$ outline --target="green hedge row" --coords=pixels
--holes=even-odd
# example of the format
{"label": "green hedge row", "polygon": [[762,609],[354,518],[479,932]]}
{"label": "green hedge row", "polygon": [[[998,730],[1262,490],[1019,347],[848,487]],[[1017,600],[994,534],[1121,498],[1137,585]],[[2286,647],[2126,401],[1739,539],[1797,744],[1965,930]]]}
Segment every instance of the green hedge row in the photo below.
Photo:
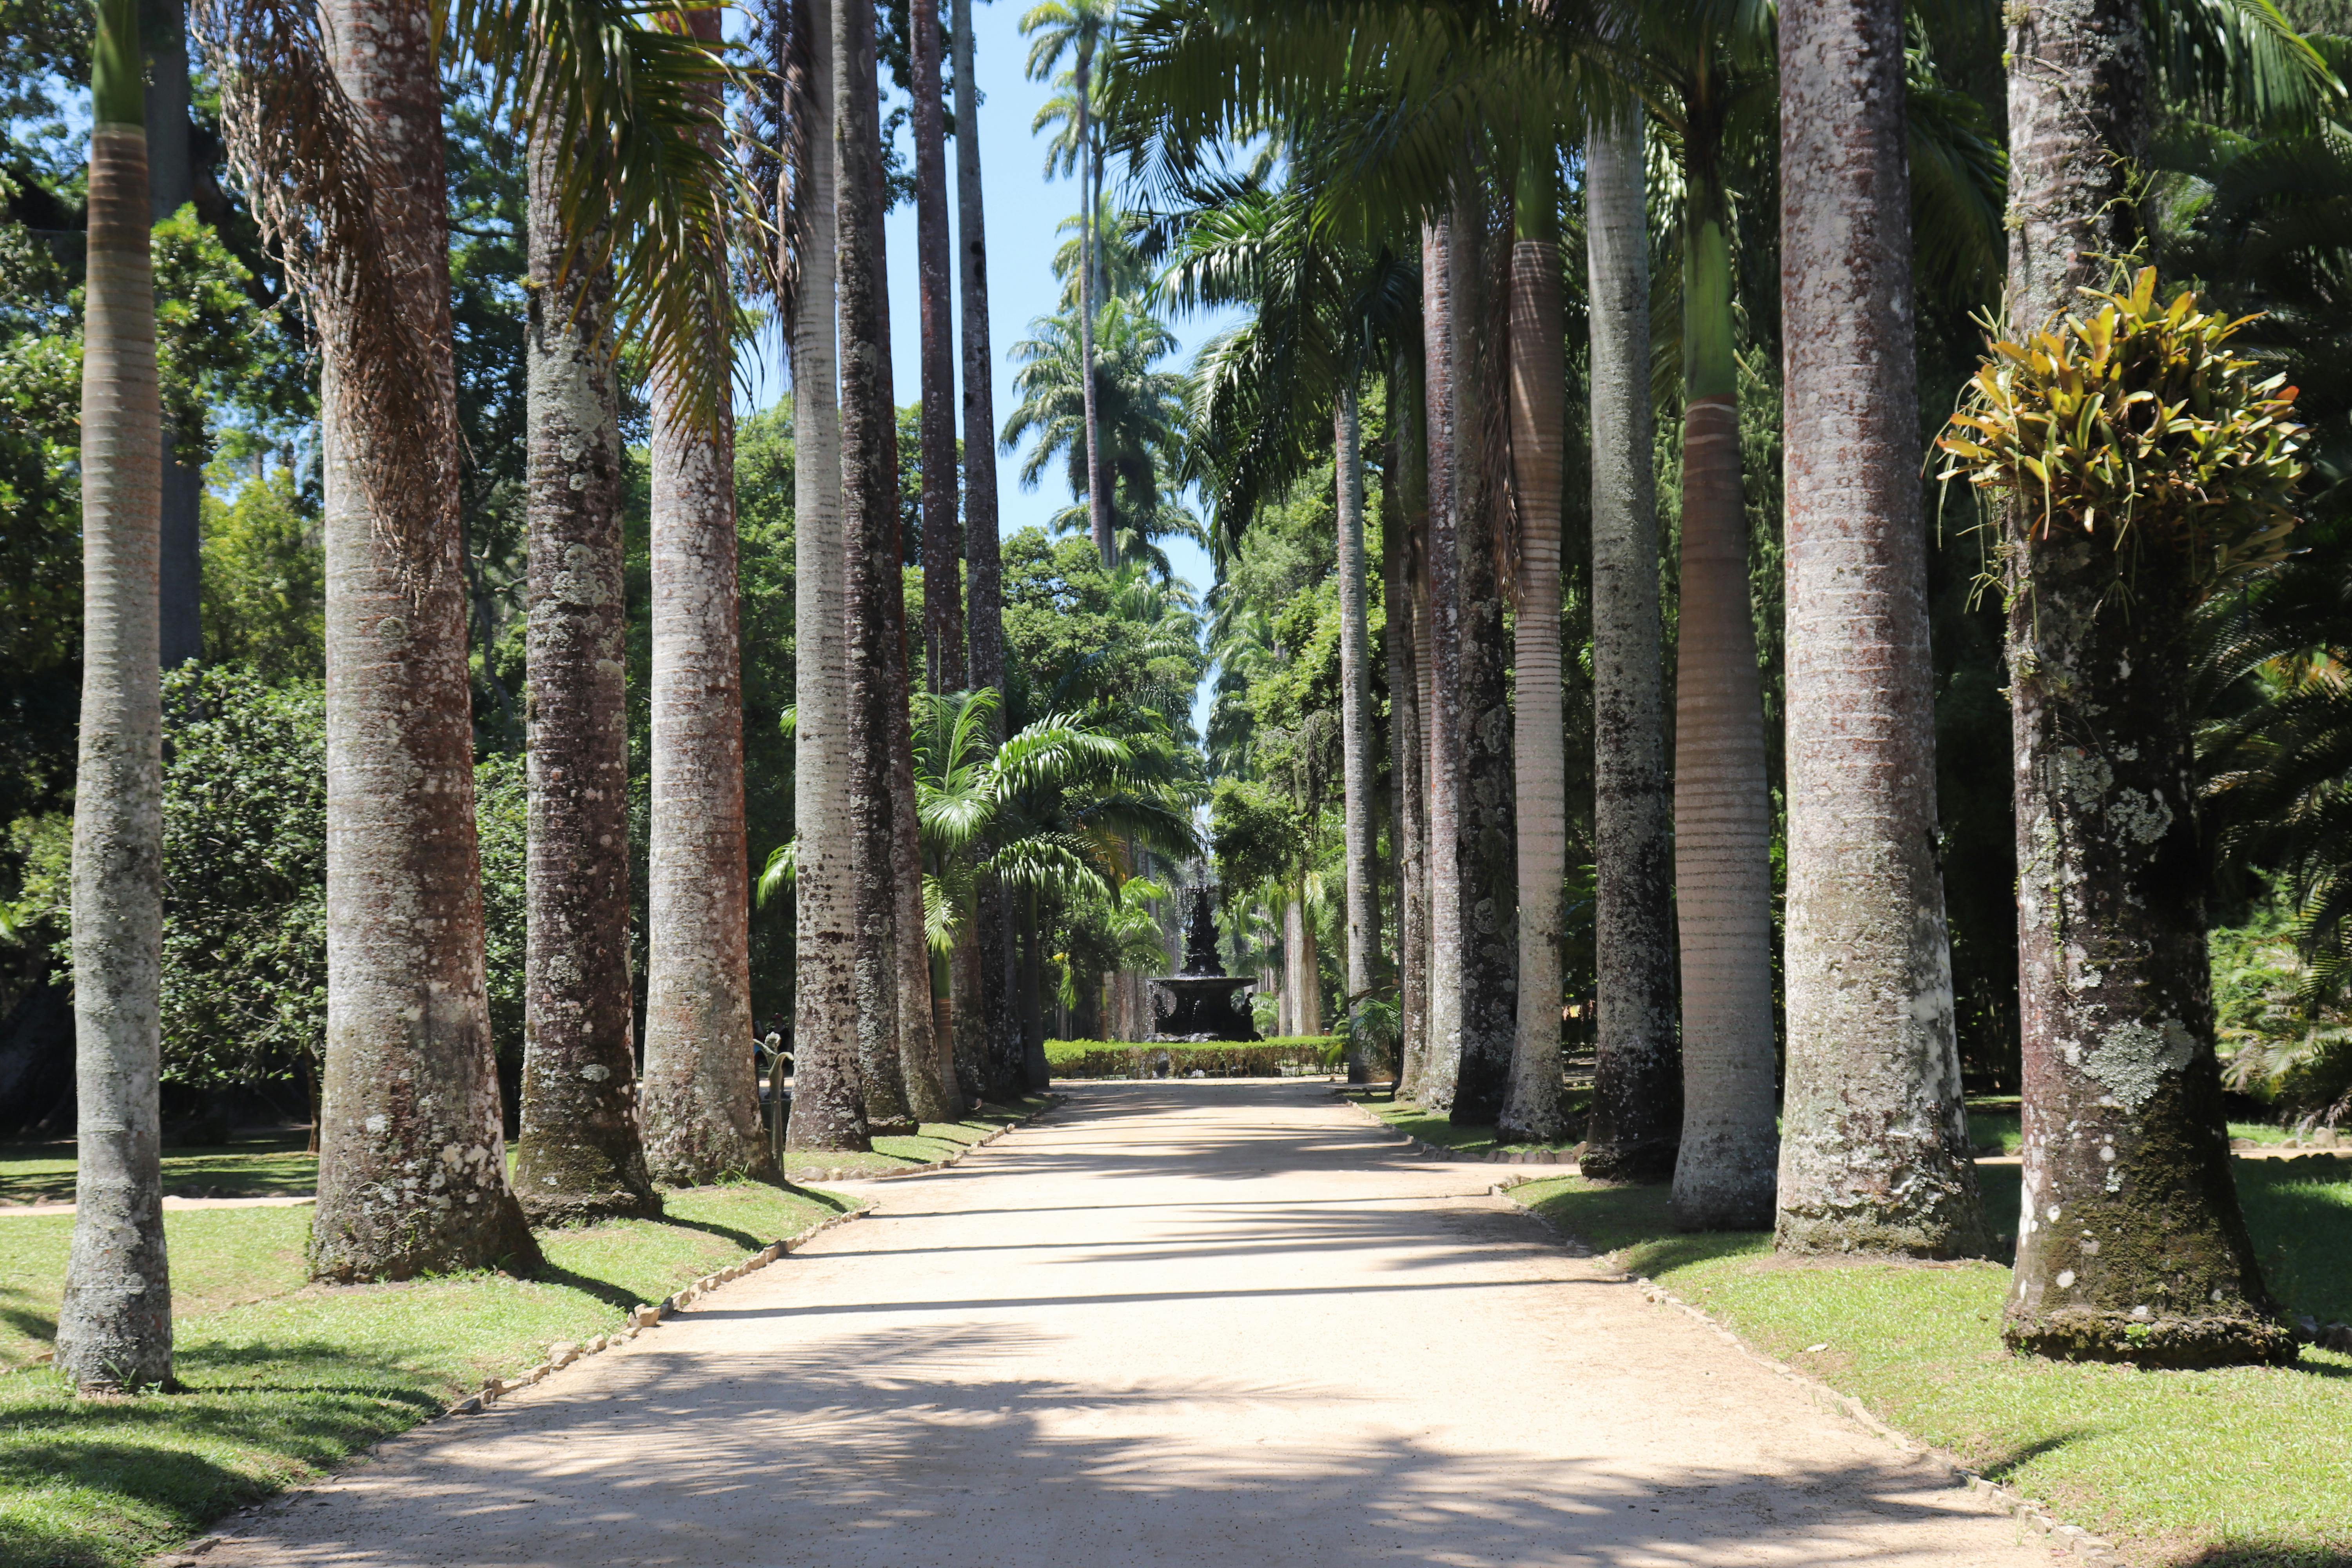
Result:
{"label": "green hedge row", "polygon": [[1047,1040],[1045,1048],[1055,1077],[1078,1079],[1160,1077],[1160,1058],[1167,1058],[1166,1075],[1187,1079],[1197,1069],[1208,1077],[1278,1077],[1337,1070],[1344,1046],[1336,1036],[1278,1037],[1261,1041],[1196,1044],[1161,1044],[1090,1040]]}

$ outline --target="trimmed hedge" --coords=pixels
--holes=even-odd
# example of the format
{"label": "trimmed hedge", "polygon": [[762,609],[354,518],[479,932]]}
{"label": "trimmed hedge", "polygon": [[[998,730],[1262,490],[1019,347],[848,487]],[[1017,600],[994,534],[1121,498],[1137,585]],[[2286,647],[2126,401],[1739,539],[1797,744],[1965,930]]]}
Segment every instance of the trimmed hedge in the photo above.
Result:
{"label": "trimmed hedge", "polygon": [[1045,1049],[1055,1077],[1079,1079],[1190,1077],[1196,1069],[1208,1077],[1262,1077],[1299,1076],[1336,1070],[1342,1059],[1343,1043],[1335,1036],[1278,1037],[1256,1042],[1161,1044],[1090,1040],[1047,1040]]}

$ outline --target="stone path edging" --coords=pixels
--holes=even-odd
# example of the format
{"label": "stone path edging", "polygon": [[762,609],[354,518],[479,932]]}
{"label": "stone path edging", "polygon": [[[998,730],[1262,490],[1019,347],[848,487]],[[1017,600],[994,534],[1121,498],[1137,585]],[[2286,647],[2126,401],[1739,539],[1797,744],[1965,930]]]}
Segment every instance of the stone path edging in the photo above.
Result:
{"label": "stone path edging", "polygon": [[1333,1096],[1356,1110],[1381,1131],[1412,1145],[1415,1153],[1451,1162],[1500,1164],[1528,1164],[1564,1168],[1559,1173],[1578,1173],[1577,1156],[1568,1152],[1466,1152],[1417,1138],[1387,1121],[1360,1102],[1349,1098],[1343,1090],[1335,1089]]}
{"label": "stone path edging", "polygon": [[[2062,1521],[2041,1503],[1972,1469],[1948,1450],[1915,1439],[1880,1420],[1858,1398],[1842,1393],[1814,1375],[1749,1347],[1727,1323],[1647,1278],[1627,1270],[1622,1277],[1654,1304],[1672,1307],[1700,1321],[1748,1358],[1807,1392],[1818,1405],[1843,1415],[1907,1455],[1926,1458],[1948,1467],[1956,1480],[2046,1537],[2051,1546],[2070,1551],[2084,1563],[2106,1568],[2128,1568],[2112,1542]],[[1512,1189],[1550,1177],[1523,1176],[1496,1183],[1488,1190],[1549,1228],[1570,1250],[1579,1256],[1593,1257],[1593,1248],[1516,1197]]]}
{"label": "stone path edging", "polygon": [[982,1148],[1012,1131],[1026,1126],[1066,1102],[1066,1097],[1049,1092],[1045,1103],[1012,1122],[992,1131],[944,1160],[881,1172],[862,1172],[847,1168],[803,1168],[788,1173],[787,1179],[798,1184],[834,1182],[860,1182],[902,1179],[925,1175],[957,1165],[973,1151]]}

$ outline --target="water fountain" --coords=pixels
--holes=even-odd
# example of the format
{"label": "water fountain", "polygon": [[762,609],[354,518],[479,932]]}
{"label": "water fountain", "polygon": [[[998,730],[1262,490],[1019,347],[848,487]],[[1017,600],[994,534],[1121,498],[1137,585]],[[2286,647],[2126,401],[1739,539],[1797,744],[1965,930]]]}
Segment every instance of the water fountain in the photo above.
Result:
{"label": "water fountain", "polygon": [[1254,984],[1246,977],[1226,976],[1219,958],[1211,907],[1212,889],[1204,884],[1192,889],[1194,902],[1187,931],[1184,967],[1180,974],[1150,980],[1155,1031],[1149,1038],[1157,1043],[1195,1043],[1215,1041],[1254,1041],[1259,1038],[1243,994]]}

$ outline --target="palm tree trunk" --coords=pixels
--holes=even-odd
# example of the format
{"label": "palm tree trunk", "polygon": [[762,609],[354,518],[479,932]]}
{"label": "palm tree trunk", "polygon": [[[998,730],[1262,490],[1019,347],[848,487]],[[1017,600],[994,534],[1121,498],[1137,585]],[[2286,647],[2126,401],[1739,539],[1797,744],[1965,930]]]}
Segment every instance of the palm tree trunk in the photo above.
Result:
{"label": "palm tree trunk", "polygon": [[[675,1187],[706,1184],[729,1173],[773,1171],[774,1160],[760,1118],[749,978],[749,868],[743,802],[740,618],[731,414],[722,406],[706,427],[667,374],[654,377],[651,456],[652,821],[648,866],[648,940],[645,1127],[647,1161],[656,1179]],[[691,14],[695,36],[715,41],[719,21],[715,11]],[[714,330],[709,353],[723,359],[730,351],[725,327]]]}
{"label": "palm tree trunk", "polygon": [[928,689],[933,691],[961,690],[968,684],[961,588],[961,531],[958,516],[950,265],[939,17],[935,5],[917,5],[909,10],[921,353],[921,534]]}
{"label": "palm tree trunk", "polygon": [[1466,175],[1457,184],[1453,222],[1455,235],[1454,498],[1458,564],[1460,769],[1458,841],[1461,931],[1460,1045],[1451,1113],[1457,1122],[1491,1125],[1500,1114],[1517,1031],[1515,820],[1508,632],[1499,565],[1508,528],[1509,499],[1496,467],[1507,438],[1507,408],[1490,391],[1507,373],[1498,352],[1507,333],[1489,329],[1502,279],[1493,275],[1481,187]]}
{"label": "palm tree trunk", "polygon": [[848,773],[852,882],[856,898],[857,1042],[867,1122],[875,1133],[911,1131],[900,1053],[902,1031],[893,728],[906,722],[900,679],[892,667],[901,599],[894,411],[889,398],[886,265],[880,246],[882,194],[872,13],[866,6],[836,5],[834,21],[837,239],[841,370],[842,501],[847,546],[845,579],[849,731]]}
{"label": "palm tree trunk", "polygon": [[610,285],[605,276],[559,289],[566,247],[557,205],[566,149],[548,130],[534,130],[529,154],[528,496],[530,720],[525,1043],[515,1184],[526,1214],[541,1224],[661,1212],[646,1163],[638,1117],[629,952],[627,744],[624,684],[623,453],[618,426]]}
{"label": "palm tree trunk", "polygon": [[799,849],[795,890],[794,1087],[785,1145],[798,1152],[864,1151],[870,1147],[856,1037],[856,903],[851,876],[845,560],[835,342],[837,191],[835,144],[832,0],[807,0],[807,76],[788,85],[812,129],[801,145],[797,184],[804,205],[794,225],[800,275],[793,323],[792,370],[797,447],[795,471],[795,826]]}
{"label": "palm tree trunk", "polygon": [[161,424],[136,0],[110,0],[100,8],[94,54],[83,368],[84,664],[74,819],[72,890],[77,1115],[76,1211],[57,1340],[58,1368],[79,1390],[110,1391],[171,1384],[173,1373],[171,1298],[161,1201],[159,1079],[163,868],[161,726],[157,602]]}
{"label": "palm tree trunk", "polygon": [[[329,0],[324,18],[341,85],[362,118],[383,169],[395,177],[374,198],[388,254],[379,273],[397,300],[331,297],[322,323],[321,423],[325,488],[328,1005],[319,1181],[309,1260],[315,1278],[340,1283],[539,1262],[538,1248],[508,1184],[501,1110],[487,1006],[467,671],[437,44],[425,8],[382,0]],[[404,406],[378,389],[357,322],[369,306],[400,311],[425,356]],[[391,484],[383,476],[401,466],[431,465],[430,483]]]}
{"label": "palm tree trunk", "polygon": [[1677,1223],[1688,1229],[1754,1229],[1771,1224],[1777,1149],[1771,978],[1770,816],[1742,494],[1727,237],[1722,188],[1708,143],[1686,138],[1684,321],[1685,396],[1675,757],[1675,872],[1683,969],[1685,1110],[1672,1200]]}
{"label": "palm tree trunk", "polygon": [[1391,374],[1388,403],[1395,426],[1382,517],[1385,628],[1389,691],[1392,832],[1397,861],[1399,1038],[1395,1095],[1404,1099],[1410,1066],[1419,1060],[1425,1038],[1428,981],[1425,763],[1419,688],[1412,538],[1426,530],[1425,494],[1421,481],[1419,397],[1408,374]]}
{"label": "palm tree trunk", "polygon": [[1082,365],[1082,407],[1085,430],[1089,527],[1097,553],[1107,570],[1116,563],[1117,549],[1113,534],[1110,500],[1102,461],[1096,378],[1094,230],[1096,216],[1091,196],[1093,153],[1091,138],[1090,84],[1092,40],[1081,39],[1076,64],[1075,85],[1078,103],[1076,132],[1082,159],[1079,182],[1082,203],[1080,236],[1080,330]]}
{"label": "palm tree trunk", "polygon": [[[2117,562],[2100,548],[2053,549],[2020,508],[2004,523],[2011,570],[2008,660],[2013,692],[2023,1066],[2023,1213],[2003,1331],[2011,1347],[2044,1354],[2174,1366],[2293,1361],[2296,1352],[2261,1278],[2232,1184],[2214,1050],[2184,644],[2193,593],[2181,560],[2147,550],[2131,565],[2129,615],[2116,613]],[[2038,330],[2145,239],[2133,173],[2143,165],[2153,104],[2139,9],[2120,0],[2045,3],[2011,10],[2009,102],[2012,153],[2010,309],[2012,335]]]}
{"label": "palm tree trunk", "polygon": [[[1340,638],[1344,853],[1346,858],[1347,994],[1343,1004],[1351,1015],[1372,994],[1379,934],[1375,829],[1372,802],[1375,778],[1370,670],[1360,415],[1356,386],[1351,379],[1339,386],[1335,405],[1335,458],[1338,523],[1338,572],[1341,617]],[[1366,1082],[1370,1073],[1360,1045],[1353,1045],[1347,1058],[1349,1082]]]}
{"label": "palm tree trunk", "polygon": [[1458,541],[1456,416],[1458,247],[1450,220],[1423,226],[1423,310],[1429,521],[1426,563],[1430,655],[1425,724],[1428,730],[1428,873],[1430,888],[1430,989],[1427,1038],[1412,1083],[1412,1100],[1429,1110],[1446,1110],[1454,1100],[1463,1044],[1465,921],[1460,847],[1463,811],[1462,617]]}
{"label": "palm tree trunk", "polygon": [[1566,390],[1554,149],[1547,142],[1525,156],[1518,183],[1510,285],[1510,450],[1519,525],[1515,625],[1514,754],[1517,816],[1518,991],[1510,1079],[1496,1124],[1505,1134],[1539,1142],[1558,1139],[1566,1127],[1561,1100],[1560,1038],[1567,832],[1561,659],[1561,508]]}
{"label": "palm tree trunk", "polygon": [[1981,1251],[1983,1226],[1961,1093],[1937,831],[1932,663],[1929,659],[1925,533],[1920,520],[1902,7],[1897,0],[1790,0],[1781,9],[1783,321],[1785,324],[1788,900],[1782,963],[1789,1029],[1775,1243],[1781,1251],[1960,1256]]}
{"label": "palm tree trunk", "polygon": [[1672,815],[1664,753],[1664,681],[1650,374],[1649,283],[1642,115],[1630,111],[1588,121],[1586,175],[1591,363],[1596,881],[1595,957],[1598,1016],[1595,1088],[1580,1168],[1599,1179],[1664,1180],[1674,1171],[1682,1110],[1671,862]]}
{"label": "palm tree trunk", "polygon": [[[160,223],[177,213],[194,195],[190,114],[192,96],[184,4],[165,0],[150,7],[146,16],[162,26],[143,29],[146,82],[142,109],[148,160],[151,223]],[[173,450],[176,428],[167,424],[163,428],[158,622],[160,662],[164,668],[173,668],[202,655],[200,589],[201,504],[205,479],[200,468],[179,461]]]}
{"label": "palm tree trunk", "polygon": [[[952,0],[950,17],[954,63],[963,443],[967,627],[971,651],[970,678],[974,686],[993,689],[1001,700],[991,734],[1001,740],[1006,722],[996,457],[983,191],[978,135],[978,105],[971,0]],[[1011,1088],[1019,1027],[1015,1005],[1012,904],[1003,889],[981,889],[967,954],[961,942],[954,973],[962,987],[955,998],[959,1032],[956,1047],[960,1086],[975,1103],[994,1088]]]}

